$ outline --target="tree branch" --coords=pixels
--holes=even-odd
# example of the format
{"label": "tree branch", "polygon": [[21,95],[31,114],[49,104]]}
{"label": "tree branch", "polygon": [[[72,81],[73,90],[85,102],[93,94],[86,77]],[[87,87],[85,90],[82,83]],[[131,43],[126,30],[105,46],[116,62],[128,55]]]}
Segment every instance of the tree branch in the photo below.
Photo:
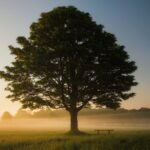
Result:
{"label": "tree branch", "polygon": [[89,101],[90,100],[91,100],[93,96],[91,96],[86,100],[84,101],[82,105],[77,108],[77,111],[80,111]]}

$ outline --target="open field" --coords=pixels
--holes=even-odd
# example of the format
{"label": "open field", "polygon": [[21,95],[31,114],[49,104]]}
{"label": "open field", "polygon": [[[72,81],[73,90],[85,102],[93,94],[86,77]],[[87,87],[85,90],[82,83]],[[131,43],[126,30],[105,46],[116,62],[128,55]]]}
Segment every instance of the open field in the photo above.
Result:
{"label": "open field", "polygon": [[150,130],[127,130],[121,131],[117,130],[113,133],[109,135],[104,134],[96,135],[91,131],[86,131],[90,134],[89,135],[79,136],[72,136],[66,135],[64,131],[56,131],[58,132],[50,131],[33,131],[30,130],[26,131],[1,131],[0,134],[0,150],[150,150]]}
{"label": "open field", "polygon": [[[69,129],[70,123],[69,117],[65,111],[54,112],[50,112],[48,116],[44,118],[46,112],[42,114],[40,111],[37,116],[39,117],[33,117],[33,116],[25,118],[22,114],[10,119],[4,119],[0,120],[0,150],[150,150],[150,121],[149,114],[150,116],[150,111],[114,111],[109,110],[105,111],[91,110],[83,110],[79,116],[79,128],[83,131],[89,133],[89,135],[83,136],[69,136],[65,134]],[[114,129],[113,133],[109,135],[105,134],[97,135],[94,132],[95,129]]]}

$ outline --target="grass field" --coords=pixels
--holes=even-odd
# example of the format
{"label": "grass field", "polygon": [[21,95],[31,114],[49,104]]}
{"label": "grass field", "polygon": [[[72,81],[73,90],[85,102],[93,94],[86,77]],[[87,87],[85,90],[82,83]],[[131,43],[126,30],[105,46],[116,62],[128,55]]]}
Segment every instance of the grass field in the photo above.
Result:
{"label": "grass field", "polygon": [[150,150],[150,131],[141,131],[143,130],[135,131],[127,131],[123,130],[125,131],[116,131],[110,135],[103,134],[101,135],[93,135],[95,134],[89,131],[89,135],[79,136],[72,136],[66,135],[62,132],[38,131],[1,131],[0,136],[0,150]]}

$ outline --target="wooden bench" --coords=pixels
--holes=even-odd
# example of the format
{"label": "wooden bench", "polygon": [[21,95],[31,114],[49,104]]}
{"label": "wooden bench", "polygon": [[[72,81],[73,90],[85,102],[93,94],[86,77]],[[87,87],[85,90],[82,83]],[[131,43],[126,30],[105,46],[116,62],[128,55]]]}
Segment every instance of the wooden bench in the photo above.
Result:
{"label": "wooden bench", "polygon": [[111,132],[115,131],[112,129],[97,129],[95,130],[97,134],[105,133],[110,134],[111,134]]}

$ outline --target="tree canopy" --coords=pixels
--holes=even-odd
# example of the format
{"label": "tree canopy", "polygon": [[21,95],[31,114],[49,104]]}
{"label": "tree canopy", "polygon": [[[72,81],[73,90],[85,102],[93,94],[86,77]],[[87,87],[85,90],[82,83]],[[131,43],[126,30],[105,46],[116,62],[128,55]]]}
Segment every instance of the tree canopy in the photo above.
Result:
{"label": "tree canopy", "polygon": [[6,113],[5,111],[1,117],[2,120],[8,120],[13,118],[13,117],[10,113],[6,111]]}
{"label": "tree canopy", "polygon": [[72,6],[67,7],[58,7],[49,12],[42,13],[39,19],[31,25],[29,38],[23,37],[18,37],[17,41],[19,45],[18,47],[9,46],[11,52],[15,57],[15,59],[11,66],[6,66],[5,70],[0,72],[0,76],[9,82],[7,88],[11,93],[8,97],[13,101],[21,101],[23,108],[29,108],[34,109],[46,106],[53,108],[64,108],[69,111],[72,117],[71,118],[77,122],[77,116],[75,120],[74,118],[81,109],[87,106],[95,105],[98,107],[104,106],[115,109],[119,107],[121,102],[135,95],[130,91],[132,86],[138,85],[135,81],[133,73],[137,68],[134,61],[131,61],[129,56],[124,46],[118,44],[116,37],[112,34],[105,31],[102,25],[95,22],[88,13],[83,12]]}

